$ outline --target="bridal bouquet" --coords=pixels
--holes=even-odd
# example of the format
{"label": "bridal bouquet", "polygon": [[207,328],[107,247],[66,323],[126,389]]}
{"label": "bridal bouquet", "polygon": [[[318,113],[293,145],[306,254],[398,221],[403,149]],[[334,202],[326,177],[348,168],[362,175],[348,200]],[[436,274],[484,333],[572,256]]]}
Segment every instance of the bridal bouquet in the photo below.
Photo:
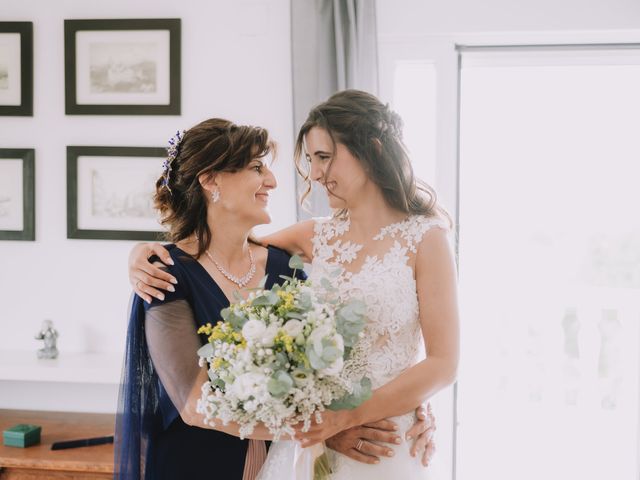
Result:
{"label": "bridal bouquet", "polygon": [[[312,418],[327,408],[354,408],[371,395],[371,385],[368,379],[349,380],[343,373],[343,367],[364,327],[364,305],[361,301],[339,302],[329,279],[323,279],[321,288],[313,288],[310,282],[284,276],[285,282],[268,290],[261,288],[250,291],[248,298],[237,297],[238,302],[221,311],[222,319],[214,326],[207,324],[198,331],[208,336],[208,342],[198,352],[201,365],[208,364],[209,381],[202,386],[202,394],[197,407],[199,413],[204,414],[206,422],[212,425],[217,421],[239,423],[241,436],[250,435],[258,422],[264,423],[277,440],[284,433],[294,434],[293,425],[303,421],[304,428],[309,426]],[[303,265],[299,257],[293,256],[290,262],[290,269],[301,269]]]}

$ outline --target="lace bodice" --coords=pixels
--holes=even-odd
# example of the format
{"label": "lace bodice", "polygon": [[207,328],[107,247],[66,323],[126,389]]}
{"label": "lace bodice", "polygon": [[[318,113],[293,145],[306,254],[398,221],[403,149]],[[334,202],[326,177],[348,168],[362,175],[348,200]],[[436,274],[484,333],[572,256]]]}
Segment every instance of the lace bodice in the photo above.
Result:
{"label": "lace bodice", "polygon": [[[416,254],[418,245],[427,231],[434,227],[449,229],[442,219],[413,215],[404,220],[385,227],[364,246],[341,238],[349,231],[349,219],[325,218],[317,219],[314,228],[312,265],[310,278],[315,286],[322,285],[322,278],[330,278],[341,299],[358,298],[366,302],[367,324],[362,338],[355,347],[350,361],[345,364],[345,370],[354,379],[366,375],[372,380],[373,388],[382,386],[416,363],[423,344],[420,326],[415,276],[410,260],[411,256]],[[352,268],[357,264],[361,265],[359,269]],[[358,257],[366,253],[364,259]]]}

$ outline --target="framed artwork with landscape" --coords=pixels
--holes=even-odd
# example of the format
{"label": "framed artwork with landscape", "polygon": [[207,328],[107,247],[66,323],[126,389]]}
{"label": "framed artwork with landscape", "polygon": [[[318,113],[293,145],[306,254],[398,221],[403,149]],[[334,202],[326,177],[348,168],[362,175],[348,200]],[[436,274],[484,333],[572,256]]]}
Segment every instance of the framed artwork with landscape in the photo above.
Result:
{"label": "framed artwork with landscape", "polygon": [[67,146],[67,238],[81,239],[130,240],[159,240],[162,232],[153,203],[155,184],[162,172],[162,163],[166,156],[166,148],[157,147]]}
{"label": "framed artwork with landscape", "polygon": [[31,149],[12,149],[0,148],[0,240],[24,240],[28,241],[35,240],[35,151]]}
{"label": "framed artwork with landscape", "polygon": [[65,20],[65,114],[132,115],[180,115],[180,98],[181,65],[180,50],[181,19],[96,19],[92,20]]}
{"label": "framed artwork with landscape", "polygon": [[0,116],[33,116],[33,22],[0,22]]}

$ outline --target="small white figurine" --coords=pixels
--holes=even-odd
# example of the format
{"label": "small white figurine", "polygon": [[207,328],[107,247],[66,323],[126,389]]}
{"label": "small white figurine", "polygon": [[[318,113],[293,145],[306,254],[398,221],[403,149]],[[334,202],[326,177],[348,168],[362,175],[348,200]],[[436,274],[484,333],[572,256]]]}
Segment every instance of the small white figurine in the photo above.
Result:
{"label": "small white figurine", "polygon": [[53,322],[50,320],[44,320],[42,324],[41,331],[34,338],[38,340],[44,340],[44,348],[38,350],[37,355],[39,359],[53,359],[57,358],[59,352],[56,346],[56,340],[58,336],[58,333],[53,326]]}

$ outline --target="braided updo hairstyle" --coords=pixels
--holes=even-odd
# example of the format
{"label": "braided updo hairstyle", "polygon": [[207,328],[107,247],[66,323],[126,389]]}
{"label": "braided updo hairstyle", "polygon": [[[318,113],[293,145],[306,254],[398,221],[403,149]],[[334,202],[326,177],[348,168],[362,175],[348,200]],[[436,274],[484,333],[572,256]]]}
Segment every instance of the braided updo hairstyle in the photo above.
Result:
{"label": "braided updo hairstyle", "polygon": [[197,259],[208,248],[211,240],[211,232],[207,223],[207,193],[199,183],[199,176],[203,174],[213,174],[219,172],[236,172],[246,167],[252,159],[264,157],[271,152],[275,155],[275,144],[271,141],[267,130],[260,127],[237,125],[225,119],[212,118],[198,124],[188,130],[179,144],[176,157],[171,163],[171,171],[167,185],[163,176],[158,179],[154,199],[155,208],[159,210],[162,224],[168,227],[167,240],[175,243],[195,234],[198,240],[198,248]]}
{"label": "braided updo hairstyle", "polygon": [[[311,192],[311,182],[309,169],[305,167],[304,136],[314,127],[319,127],[327,131],[334,144],[341,143],[360,161],[368,176],[380,189],[388,205],[396,210],[409,214],[418,214],[431,217],[440,216],[450,221],[450,217],[444,209],[438,205],[436,194],[432,187],[415,177],[412,165],[402,139],[402,121],[399,115],[380,102],[376,97],[366,92],[357,90],[345,90],[332,95],[329,99],[313,108],[299,131],[296,142],[295,155],[296,168],[307,184],[302,200]],[[341,216],[347,212],[342,210],[336,213]]]}

